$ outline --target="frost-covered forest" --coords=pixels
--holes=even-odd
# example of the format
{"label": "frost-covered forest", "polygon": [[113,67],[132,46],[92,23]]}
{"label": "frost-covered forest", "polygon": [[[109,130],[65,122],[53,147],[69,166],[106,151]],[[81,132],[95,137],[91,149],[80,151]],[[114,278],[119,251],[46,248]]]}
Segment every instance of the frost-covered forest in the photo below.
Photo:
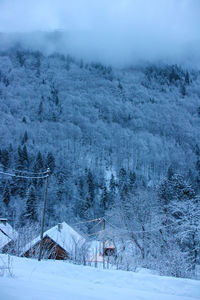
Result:
{"label": "frost-covered forest", "polygon": [[[28,50],[21,47],[14,47],[0,53],[0,169],[1,173],[23,176],[23,178],[0,174],[0,215],[6,217],[19,229],[40,222],[45,180],[27,177],[40,176],[49,167],[51,172],[49,180],[46,219],[46,228],[66,220],[68,224],[104,217],[108,220],[106,224],[107,235],[121,241],[126,241],[121,252],[129,249],[127,256],[122,256],[121,267],[131,269],[137,264],[158,269],[163,274],[186,277],[191,277],[200,258],[200,230],[199,226],[200,212],[200,71],[176,65],[142,63],[134,66],[119,68],[99,63],[75,59],[71,56],[55,53],[48,55],[41,52]],[[95,233],[90,223],[83,223],[78,229],[87,234]],[[132,260],[130,243],[134,244],[134,250],[136,254]]]}

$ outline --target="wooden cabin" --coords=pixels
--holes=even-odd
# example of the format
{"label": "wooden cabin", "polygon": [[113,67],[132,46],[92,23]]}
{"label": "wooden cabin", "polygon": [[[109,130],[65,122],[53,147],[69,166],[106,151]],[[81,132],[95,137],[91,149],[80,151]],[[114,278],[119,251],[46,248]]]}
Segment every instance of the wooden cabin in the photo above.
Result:
{"label": "wooden cabin", "polygon": [[[64,222],[63,222],[44,232],[42,244],[42,258],[49,259],[63,260],[72,258],[74,253],[78,247],[80,247],[85,243],[85,239],[77,232],[74,229]],[[40,235],[37,238],[27,244],[22,251],[21,256],[30,257],[39,257],[40,241]]]}

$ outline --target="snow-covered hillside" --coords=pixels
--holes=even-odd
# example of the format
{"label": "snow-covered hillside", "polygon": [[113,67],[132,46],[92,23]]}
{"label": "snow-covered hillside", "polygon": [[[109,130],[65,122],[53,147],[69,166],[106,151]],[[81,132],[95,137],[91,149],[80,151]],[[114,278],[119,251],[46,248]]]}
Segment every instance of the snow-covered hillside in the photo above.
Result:
{"label": "snow-covered hillside", "polygon": [[[57,299],[62,300],[107,300],[105,299],[114,300],[128,299],[141,300],[189,300],[200,299],[200,281],[184,279],[178,279],[153,275],[143,270],[137,273],[113,270],[104,270],[70,264],[62,261],[44,261],[38,262],[37,260],[22,258],[12,257],[12,266],[13,278],[5,274],[0,279],[0,300],[53,300]],[[7,260],[6,255],[1,255],[1,259]]]}
{"label": "snow-covered hillside", "polygon": [[[162,63],[142,63],[121,68],[73,58],[73,56],[56,53],[48,54],[17,45],[12,47],[0,52],[0,118],[2,122],[0,128],[0,216],[7,219],[20,232],[18,242],[26,244],[38,236],[45,183],[45,173],[48,166],[51,171],[48,188],[48,194],[45,224],[45,230],[63,221],[70,225],[79,224],[77,229],[90,237],[94,237],[98,231],[102,230],[102,226],[89,222],[103,216],[106,220],[106,233],[110,240],[115,239],[118,245],[122,238],[126,248],[130,241],[138,252],[131,253],[129,259],[122,253],[122,249],[116,253],[122,268],[132,270],[138,265],[158,270],[161,275],[194,278],[194,270],[199,261],[200,177],[200,69]],[[11,252],[18,254],[19,246]],[[120,260],[125,257],[125,261]]]}

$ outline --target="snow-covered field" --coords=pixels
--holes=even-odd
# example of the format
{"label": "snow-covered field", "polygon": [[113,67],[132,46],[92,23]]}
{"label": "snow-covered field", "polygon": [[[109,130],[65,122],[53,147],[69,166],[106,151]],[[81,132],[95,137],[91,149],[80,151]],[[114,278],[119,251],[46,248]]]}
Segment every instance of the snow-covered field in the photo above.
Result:
{"label": "snow-covered field", "polygon": [[[138,300],[174,300],[178,299],[185,300],[200,299],[200,281],[184,279],[179,279],[168,277],[163,277],[150,274],[146,271],[138,272],[131,272],[112,270],[105,270],[71,264],[67,262],[59,261],[44,261],[38,262],[37,260],[24,258],[12,257],[12,267],[13,277],[9,276],[6,271],[0,278],[0,300],[91,300],[113,300],[127,300],[131,299]],[[1,262],[7,260],[6,255],[0,255]]]}

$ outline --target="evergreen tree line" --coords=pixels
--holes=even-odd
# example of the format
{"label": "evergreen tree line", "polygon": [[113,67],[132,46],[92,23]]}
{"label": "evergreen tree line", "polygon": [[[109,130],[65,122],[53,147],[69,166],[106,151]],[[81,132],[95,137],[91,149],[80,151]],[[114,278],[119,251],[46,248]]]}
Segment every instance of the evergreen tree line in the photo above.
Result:
{"label": "evergreen tree line", "polygon": [[[46,156],[39,151],[35,156],[29,154],[25,145],[18,147],[15,152],[10,145],[7,149],[1,149],[1,165],[3,172],[11,172],[10,161],[16,161],[14,174],[28,176],[42,175],[48,166],[51,169],[46,221],[47,227],[63,220],[74,222],[74,220],[81,221],[102,217],[109,218],[115,227],[111,227],[108,223],[108,237],[125,241],[130,240],[135,246],[133,256],[136,257],[136,252],[141,265],[147,267],[160,269],[161,274],[170,275],[178,277],[192,277],[200,260],[199,225],[200,211],[199,182],[199,148],[196,146],[197,164],[196,162],[197,173],[196,180],[192,184],[176,171],[173,166],[169,167],[166,176],[157,186],[149,187],[142,183],[136,172],[121,167],[117,172],[102,173],[87,167],[76,175],[64,168],[60,173],[53,155],[49,152]],[[44,190],[44,179],[28,179],[1,175],[1,213],[15,223],[20,228],[29,224],[39,224]],[[79,228],[87,234],[94,233],[93,228],[90,223]],[[131,269],[132,262],[124,262],[121,257],[121,268],[127,267]],[[122,252],[126,255],[126,246]],[[4,164],[7,156],[8,162]]]}

